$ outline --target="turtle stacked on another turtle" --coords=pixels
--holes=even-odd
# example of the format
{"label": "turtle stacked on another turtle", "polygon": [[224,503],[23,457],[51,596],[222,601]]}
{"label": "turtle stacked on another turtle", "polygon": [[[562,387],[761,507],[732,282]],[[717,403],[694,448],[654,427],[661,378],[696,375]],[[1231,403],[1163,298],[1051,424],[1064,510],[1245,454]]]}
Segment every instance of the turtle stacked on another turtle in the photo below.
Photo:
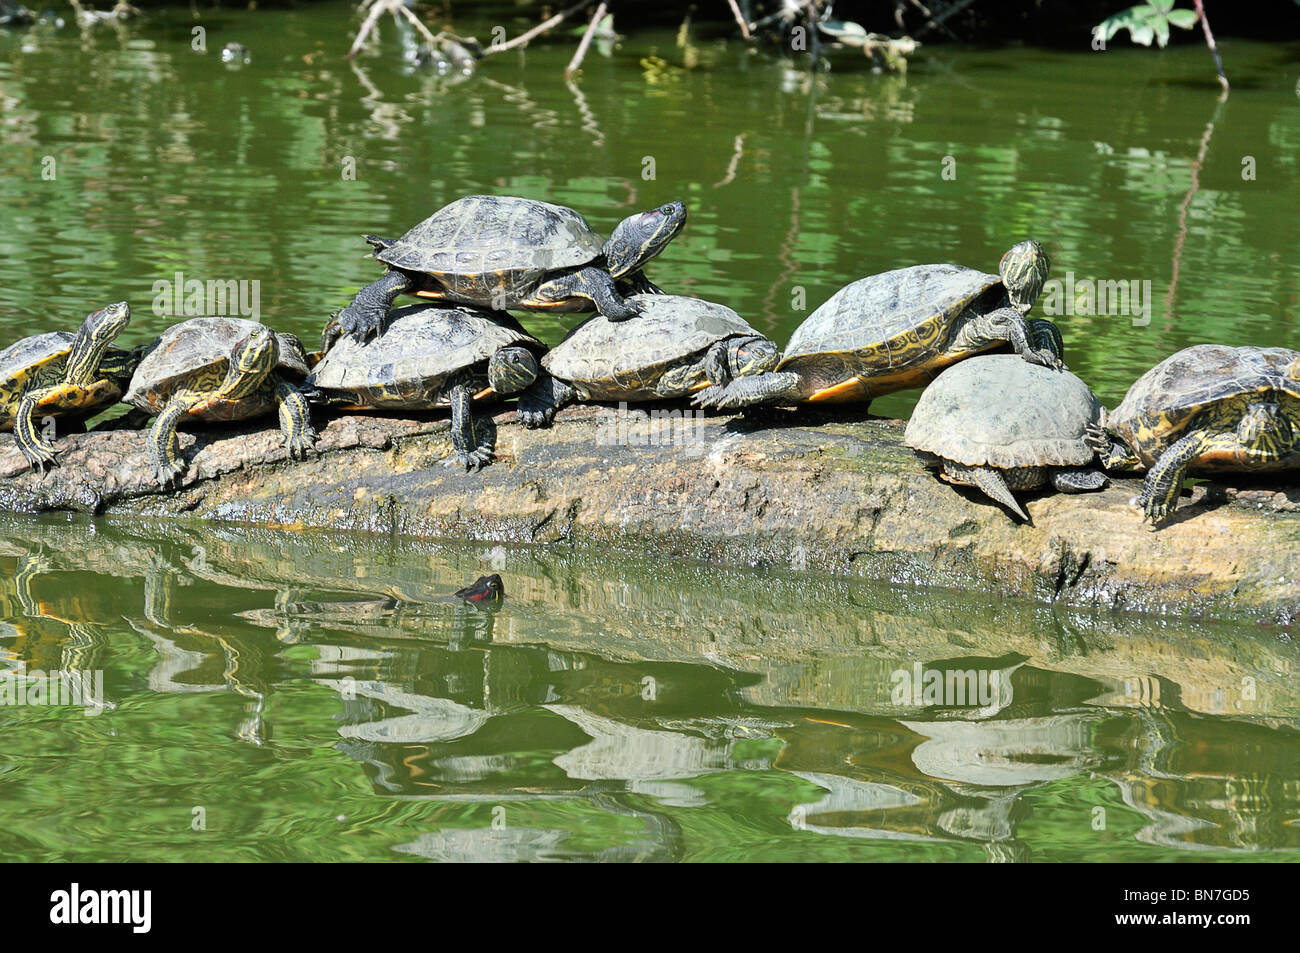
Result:
{"label": "turtle stacked on another turtle", "polygon": [[362,340],[382,331],[396,296],[409,292],[438,300],[498,310],[519,309],[566,312],[598,311],[611,320],[624,320],[638,313],[624,298],[624,292],[658,292],[641,271],[685,226],[686,210],[680,201],[625,218],[604,242],[582,215],[570,208],[522,198],[478,195],[457,199],[395,240],[367,236],[375,257],[389,267],[385,275],[360,290],[336,320],[342,333]]}

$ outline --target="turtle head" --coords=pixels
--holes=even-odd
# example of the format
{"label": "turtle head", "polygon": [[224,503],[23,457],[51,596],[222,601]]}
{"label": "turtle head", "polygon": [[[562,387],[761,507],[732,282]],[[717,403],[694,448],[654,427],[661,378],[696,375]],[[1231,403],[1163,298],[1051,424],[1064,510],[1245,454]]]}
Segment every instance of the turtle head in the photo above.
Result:
{"label": "turtle head", "polygon": [[1248,407],[1236,426],[1236,436],[1242,447],[1272,455],[1284,455],[1293,444],[1295,438],[1291,424],[1286,415],[1281,412],[1278,404],[1269,402],[1258,402]]}
{"label": "turtle head", "polygon": [[65,374],[69,383],[87,383],[96,376],[101,362],[109,346],[128,325],[130,320],[130,310],[127,301],[120,301],[93,312],[85,318],[78,331],[68,357]]}
{"label": "turtle head", "polygon": [[624,277],[642,267],[661,252],[666,245],[680,232],[686,223],[687,213],[683,202],[675,201],[653,210],[629,216],[617,225],[603,249],[609,273],[616,279]]}
{"label": "turtle head", "polygon": [[762,373],[775,369],[781,355],[777,345],[769,339],[759,336],[736,338],[728,347],[728,368],[733,379]]}
{"label": "turtle head", "polygon": [[226,382],[222,389],[222,396],[228,399],[234,399],[246,396],[260,387],[279,361],[279,343],[275,334],[266,325],[258,325],[234,345],[230,356]]}
{"label": "turtle head", "polygon": [[998,270],[1012,305],[1023,314],[1029,311],[1041,292],[1050,270],[1050,258],[1038,242],[1031,239],[1016,244],[1004,254],[999,263]]}
{"label": "turtle head", "polygon": [[536,357],[528,348],[518,346],[502,347],[490,358],[488,366],[488,378],[491,389],[499,395],[508,395],[520,392],[533,383],[541,372]]}

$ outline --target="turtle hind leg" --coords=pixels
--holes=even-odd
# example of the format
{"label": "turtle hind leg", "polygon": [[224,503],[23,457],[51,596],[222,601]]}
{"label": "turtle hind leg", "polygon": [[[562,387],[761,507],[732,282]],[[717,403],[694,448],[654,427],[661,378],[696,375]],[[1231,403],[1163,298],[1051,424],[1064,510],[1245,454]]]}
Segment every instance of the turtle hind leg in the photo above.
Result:
{"label": "turtle hind leg", "polygon": [[1030,523],[1030,518],[1013,495],[1002,474],[995,469],[981,466],[966,466],[945,460],[943,467],[944,473],[953,478],[955,482],[966,483],[977,488],[988,497],[1012,512],[1023,522]]}
{"label": "turtle hind leg", "polygon": [[697,406],[706,408],[733,409],[785,401],[797,402],[802,380],[797,373],[776,371],[740,377],[724,385],[714,385],[702,390],[694,396],[693,403]]}
{"label": "turtle hind leg", "polygon": [[1103,489],[1108,485],[1109,481],[1105,474],[1095,468],[1053,468],[1050,473],[1050,479],[1053,485],[1058,491],[1066,493],[1078,493],[1095,491]]}
{"label": "turtle hind leg", "polygon": [[516,413],[519,420],[530,429],[548,426],[552,423],[555,413],[561,408],[577,398],[577,392],[572,386],[543,372],[537,380],[520,394],[517,405]]}
{"label": "turtle hind leg", "polygon": [[472,390],[469,385],[461,383],[454,386],[450,394],[452,416],[451,427],[451,439],[456,459],[468,470],[480,468],[490,462],[494,456],[495,428],[474,422],[471,410]]}
{"label": "turtle hind leg", "polygon": [[275,386],[275,397],[277,402],[279,420],[285,447],[291,460],[299,458],[306,460],[309,451],[313,450],[319,435],[312,426],[310,408],[304,395],[299,389],[284,381],[278,381]]}
{"label": "turtle hind leg", "polygon": [[382,333],[386,323],[388,313],[399,295],[414,289],[416,285],[412,278],[401,271],[390,270],[377,280],[359,290],[350,304],[337,315],[337,326],[343,333],[363,341],[372,335]]}

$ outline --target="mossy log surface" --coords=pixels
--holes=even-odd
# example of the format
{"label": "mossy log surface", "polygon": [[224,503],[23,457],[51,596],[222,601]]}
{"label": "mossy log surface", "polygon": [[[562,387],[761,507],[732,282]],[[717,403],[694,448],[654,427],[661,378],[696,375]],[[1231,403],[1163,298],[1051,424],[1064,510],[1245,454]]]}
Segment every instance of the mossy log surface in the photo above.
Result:
{"label": "mossy log surface", "polygon": [[29,470],[9,435],[0,435],[0,509],[22,512],[58,510],[232,522],[280,528],[362,530],[412,536],[593,547],[738,565],[761,565],[871,577],[894,583],[942,587],[1067,604],[1288,625],[1300,620],[1300,485],[1293,476],[1265,483],[1231,479],[1195,484],[1160,531],[1145,525],[1132,501],[1141,486],[1138,479],[1119,479],[1099,494],[1022,494],[1033,524],[1018,524],[973,491],[943,483],[902,444],[903,422],[876,418],[824,420],[807,413],[776,411],[756,419],[710,416],[649,433],[645,425],[615,428],[609,408],[587,407],[563,410],[551,430],[527,431],[507,411],[496,416],[498,460],[473,474],[453,463],[446,420],[354,415],[319,421],[318,454],[303,462],[287,461],[277,429],[262,422],[182,434],[182,451],[191,466],[180,486],[164,493],[152,480],[143,431],[101,430],[62,437],[61,465],[43,477]]}

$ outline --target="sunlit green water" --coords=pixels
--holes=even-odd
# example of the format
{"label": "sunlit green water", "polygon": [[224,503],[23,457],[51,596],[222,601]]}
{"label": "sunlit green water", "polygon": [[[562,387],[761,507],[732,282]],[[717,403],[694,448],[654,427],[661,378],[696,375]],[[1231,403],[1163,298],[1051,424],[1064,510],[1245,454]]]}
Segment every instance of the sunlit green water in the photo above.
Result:
{"label": "sunlit green water", "polygon": [[[1287,859],[1300,843],[1295,649],[1285,632],[1082,615],[810,578],[580,559],[551,551],[442,547],[405,540],[251,535],[243,530],[0,520],[0,661],[13,674],[60,668],[104,671],[105,711],[1,706],[0,855],[33,859],[603,858],[608,859]],[[606,57],[593,52],[574,86],[560,79],[570,44],[491,59],[460,84],[407,69],[391,21],[380,46],[349,64],[342,56],[356,22],[342,6],[307,12],[204,13],[209,54],[191,52],[189,13],[159,14],[123,30],[0,33],[0,337],[70,326],[95,305],[127,297],[136,316],[126,342],[148,339],[173,319],[152,312],[154,282],[174,277],[260,281],[262,319],[313,340],[325,316],[376,274],[359,234],[400,232],[455,195],[486,190],[576,205],[604,233],[629,211],[679,197],[690,205],[690,226],[650,270],[663,288],[720,299],[782,342],[804,315],[792,306],[801,287],[809,310],[849,279],[917,261],[952,261],[992,269],[1006,246],[1031,234],[1048,246],[1058,276],[1151,282],[1151,323],[1120,317],[1062,317],[1071,364],[1109,402],[1168,351],[1199,341],[1297,346],[1296,159],[1300,138],[1297,47],[1224,43],[1235,91],[1221,108],[1204,50],[1085,53],[926,51],[906,78],[872,75],[848,58],[811,88],[806,70],[707,40],[679,48],[671,34],[639,35]],[[986,708],[901,708],[890,699],[893,673],[915,665],[1008,672],[1011,695]],[[497,615],[460,608],[449,593],[491,569],[503,573],[510,596]],[[252,48],[250,66],[223,67],[215,50],[235,39]],[[564,321],[533,316],[529,327],[556,341]],[[880,413],[907,413],[914,393],[878,401]],[[487,39],[489,22],[455,24]]]}
{"label": "sunlit green water", "polygon": [[[1100,617],[1018,605],[989,606],[848,581],[587,559],[539,549],[449,547],[372,537],[280,535],[209,527],[165,527],[0,517],[0,660],[28,692],[38,670],[103,670],[102,708],[0,706],[6,744],[0,762],[3,856],[28,858],[313,859],[329,858],[880,859],[1124,859],[1287,858],[1300,844],[1300,737],[1295,645],[1271,632]],[[1009,687],[984,708],[899,705],[894,672],[928,668],[1003,671]],[[460,606],[449,594],[488,568],[504,575],[510,595],[497,613]]]}

